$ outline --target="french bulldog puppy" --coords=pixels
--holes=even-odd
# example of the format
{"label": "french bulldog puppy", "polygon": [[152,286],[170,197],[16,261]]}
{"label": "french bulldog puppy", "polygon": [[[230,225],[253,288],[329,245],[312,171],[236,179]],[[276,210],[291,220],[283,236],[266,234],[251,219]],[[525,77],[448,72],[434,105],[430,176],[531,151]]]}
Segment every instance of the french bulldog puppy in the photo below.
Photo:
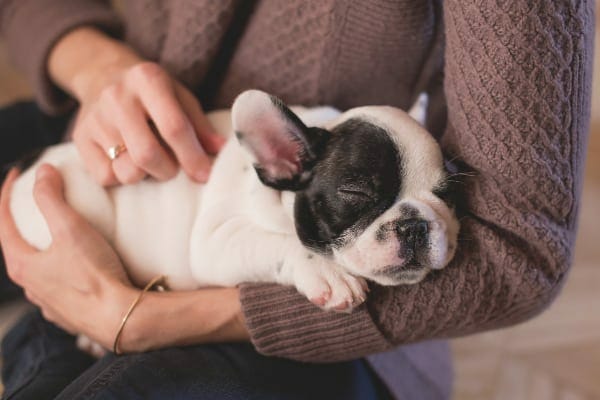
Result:
{"label": "french bulldog puppy", "polygon": [[[441,152],[435,140],[417,121],[400,109],[383,106],[360,107],[341,113],[331,108],[289,108],[280,100],[261,91],[251,90],[243,93],[236,99],[231,110],[209,113],[208,117],[219,131],[231,137],[215,161],[209,181],[203,185],[192,182],[183,171],[167,182],[145,180],[137,184],[105,188],[96,183],[86,171],[74,145],[70,143],[48,148],[34,166],[22,174],[14,186],[11,199],[11,210],[21,233],[28,242],[40,249],[49,247],[52,237],[32,195],[35,171],[41,162],[53,164],[64,175],[66,200],[107,238],[121,257],[133,282],[141,287],[158,274],[166,276],[168,287],[173,290],[189,290],[207,286],[234,286],[244,282],[270,282],[294,286],[312,302],[325,309],[348,311],[365,300],[368,280],[384,285],[414,284],[422,280],[430,271],[444,268],[455,254],[459,225],[452,208],[444,200],[448,185]],[[424,118],[424,103],[418,103],[412,112],[419,118]]]}

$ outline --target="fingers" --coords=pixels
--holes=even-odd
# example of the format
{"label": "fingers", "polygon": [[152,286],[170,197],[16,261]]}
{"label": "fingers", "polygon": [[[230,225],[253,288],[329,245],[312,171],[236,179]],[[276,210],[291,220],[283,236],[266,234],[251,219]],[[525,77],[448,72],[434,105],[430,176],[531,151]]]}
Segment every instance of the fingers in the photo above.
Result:
{"label": "fingers", "polygon": [[[90,111],[89,108],[82,107],[79,111],[75,123],[73,133],[73,141],[75,144],[87,171],[94,179],[97,182],[103,186],[111,186],[120,182],[114,173],[112,163],[107,154],[105,149],[108,145],[107,135],[104,132],[109,129],[109,125],[103,122],[102,114],[97,111]],[[123,142],[119,137],[118,141]]]}
{"label": "fingers", "polygon": [[110,186],[116,184],[121,181],[117,179],[111,162],[101,146],[91,140],[83,140],[77,143],[80,152],[84,160],[89,173],[93,176],[95,180],[104,186]]}
{"label": "fingers", "polygon": [[31,254],[37,251],[25,241],[21,236],[14,222],[10,209],[10,195],[14,182],[18,176],[18,172],[16,169],[12,169],[7,176],[3,185],[0,197],[0,241],[2,245],[4,256],[8,258],[8,256],[17,253]]}
{"label": "fingers", "polygon": [[189,118],[194,128],[196,135],[205,151],[209,154],[216,155],[227,141],[224,137],[218,134],[204,113],[200,104],[196,98],[187,89],[177,83],[175,86],[175,91],[183,110]]}
{"label": "fingers", "polygon": [[172,81],[168,75],[156,74],[152,75],[152,79],[140,80],[140,100],[155,124],[160,135],[172,151],[183,169],[189,176],[199,181],[206,181],[211,165],[211,161],[202,147],[196,135],[194,128],[187,115],[182,109],[182,104],[178,101]]}
{"label": "fingers", "polygon": [[[97,138],[99,144],[95,147],[101,150],[100,155],[103,159],[103,164],[106,163],[106,167],[102,165],[103,168],[95,174],[112,175],[115,179],[115,183],[119,182],[125,184],[135,183],[143,179],[146,175],[146,171],[136,166],[130,155],[127,151],[122,152],[115,160],[109,160],[107,153],[108,149],[116,145],[124,144],[124,140],[116,129],[110,125],[104,124],[99,120],[97,124],[98,131]],[[104,187],[108,185],[103,183]]]}
{"label": "fingers", "polygon": [[[102,90],[99,95],[82,105],[75,126],[73,137],[88,169],[97,181],[106,186],[117,183],[131,183],[139,181],[148,175],[160,180],[166,180],[175,176],[180,166],[192,179],[202,182],[207,180],[212,164],[211,155],[216,154],[225,142],[224,138],[217,134],[204,114],[200,105],[191,92],[174,80],[156,63],[144,62],[131,67],[116,80]],[[127,150],[113,160],[109,160],[107,150],[116,145],[125,145]]]}
{"label": "fingers", "polygon": [[34,255],[37,251],[22,238],[14,222],[10,209],[10,195],[14,181],[18,176],[18,171],[14,168],[8,174],[2,187],[0,198],[0,242],[2,247],[2,251],[6,262],[7,273],[11,280],[18,284],[22,284],[25,280],[27,276],[27,267],[24,261],[28,256]]}
{"label": "fingers", "polygon": [[[130,158],[136,166],[140,168],[153,177],[159,180],[166,180],[171,178],[177,173],[177,165],[165,148],[161,145],[148,124],[146,117],[146,112],[138,101],[131,101],[121,105],[115,112],[117,120],[117,126],[123,141],[127,148],[127,152]],[[121,143],[117,142],[110,145],[110,147]],[[121,158],[124,153],[117,158]],[[125,162],[121,159],[121,163]]]}
{"label": "fingers", "polygon": [[[129,184],[141,181],[146,175],[146,173],[143,169],[136,167],[136,166],[129,153],[125,151],[114,160],[112,162],[112,168],[119,182],[125,184]],[[171,176],[165,175],[164,180]]]}

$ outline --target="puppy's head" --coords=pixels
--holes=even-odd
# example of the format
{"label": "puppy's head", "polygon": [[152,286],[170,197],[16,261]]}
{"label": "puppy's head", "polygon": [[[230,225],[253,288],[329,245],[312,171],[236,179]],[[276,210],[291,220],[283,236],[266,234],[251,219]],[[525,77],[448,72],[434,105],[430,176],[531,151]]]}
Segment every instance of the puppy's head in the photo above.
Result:
{"label": "puppy's head", "polygon": [[241,143],[253,157],[258,176],[264,184],[278,190],[296,191],[294,210],[296,229],[301,242],[311,249],[331,256],[352,274],[386,285],[419,282],[430,270],[444,268],[454,255],[459,227],[448,194],[449,187],[440,149],[434,139],[415,121],[404,112],[396,108],[379,106],[355,108],[346,112],[326,127],[308,127],[278,99],[260,91],[247,91],[237,98],[232,109],[234,131]]}

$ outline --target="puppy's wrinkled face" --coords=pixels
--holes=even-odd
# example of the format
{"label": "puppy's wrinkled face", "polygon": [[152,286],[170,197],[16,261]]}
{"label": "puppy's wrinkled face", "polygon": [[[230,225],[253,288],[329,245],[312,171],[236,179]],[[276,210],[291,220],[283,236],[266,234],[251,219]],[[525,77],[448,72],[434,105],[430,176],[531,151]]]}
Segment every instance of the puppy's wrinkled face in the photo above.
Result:
{"label": "puppy's wrinkled face", "polygon": [[308,128],[278,100],[261,92],[253,91],[240,95],[233,108],[234,128],[240,140],[255,155],[257,172],[263,183],[278,189],[295,191],[295,222],[298,235],[303,244],[316,251],[330,255],[351,273],[387,285],[419,282],[430,270],[444,268],[454,255],[459,226],[452,209],[442,198],[447,185],[441,152],[435,140],[415,121],[402,111],[391,107],[362,107],[348,111],[326,128]]}
{"label": "puppy's wrinkled face", "polygon": [[301,240],[307,245],[325,252],[350,246],[356,236],[363,232],[396,201],[402,181],[402,173],[400,167],[400,156],[394,143],[385,130],[363,119],[351,118],[331,128],[331,135],[313,169],[312,178],[304,189],[297,192],[295,204],[295,214],[298,234]]}

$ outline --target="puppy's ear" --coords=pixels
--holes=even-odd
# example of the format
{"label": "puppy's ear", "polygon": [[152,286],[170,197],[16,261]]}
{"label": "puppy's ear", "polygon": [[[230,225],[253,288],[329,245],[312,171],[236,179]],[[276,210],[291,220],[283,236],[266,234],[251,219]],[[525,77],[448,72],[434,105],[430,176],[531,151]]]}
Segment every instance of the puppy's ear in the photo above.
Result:
{"label": "puppy's ear", "polygon": [[308,128],[280,99],[257,90],[248,90],[237,97],[232,107],[232,119],[234,131],[240,143],[253,156],[255,161],[254,166],[261,181],[266,185],[279,190],[285,190],[298,191],[305,187],[311,176],[311,171],[314,164],[329,135],[328,131],[318,128]]}

